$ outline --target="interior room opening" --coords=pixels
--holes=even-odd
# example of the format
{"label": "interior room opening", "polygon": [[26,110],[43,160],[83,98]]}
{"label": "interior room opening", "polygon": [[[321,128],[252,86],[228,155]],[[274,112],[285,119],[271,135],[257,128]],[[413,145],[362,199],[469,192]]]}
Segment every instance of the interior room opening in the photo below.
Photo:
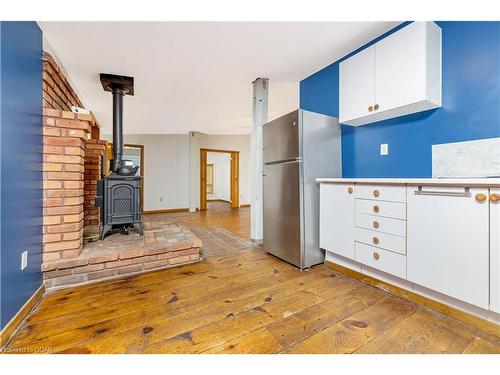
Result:
{"label": "interior room opening", "polygon": [[231,199],[230,192],[231,184],[230,180],[231,176],[231,154],[219,152],[207,152],[207,177],[206,181],[207,187],[207,208],[208,208],[215,203],[227,205],[230,208]]}

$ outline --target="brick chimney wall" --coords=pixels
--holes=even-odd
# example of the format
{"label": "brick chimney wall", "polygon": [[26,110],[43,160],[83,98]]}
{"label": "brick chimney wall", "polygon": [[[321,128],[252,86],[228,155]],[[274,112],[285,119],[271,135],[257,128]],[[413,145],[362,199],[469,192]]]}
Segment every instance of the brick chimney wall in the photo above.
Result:
{"label": "brick chimney wall", "polygon": [[43,107],[48,108],[57,109],[65,111],[70,111],[72,106],[83,107],[82,103],[61,70],[54,58],[48,52],[43,52]]}
{"label": "brick chimney wall", "polygon": [[83,239],[84,214],[83,210],[84,196],[84,171],[85,141],[91,129],[91,116],[64,111],[49,109],[44,109],[43,116],[43,155],[43,181],[43,262],[78,257],[82,249]]}
{"label": "brick chimney wall", "polygon": [[[84,107],[81,101],[55,60],[49,53],[43,51],[43,96],[44,118],[44,136],[57,139],[49,139],[44,151],[46,162],[44,166],[45,176],[44,180],[45,186],[44,231],[44,261],[54,261],[61,258],[70,258],[80,253],[82,238],[95,238],[99,231],[100,221],[100,211],[95,206],[96,184],[101,175],[101,161],[108,142],[99,140],[100,136],[99,125],[92,113],[85,115],[71,113],[71,106]],[[65,204],[61,205],[60,195],[65,195]],[[72,129],[70,136],[67,129]],[[81,173],[76,180],[76,173]],[[83,196],[83,203],[78,202]],[[83,214],[83,221],[79,218]],[[77,122],[82,120],[85,124]],[[64,161],[60,163],[55,160]]]}
{"label": "brick chimney wall", "polygon": [[107,142],[100,140],[94,140],[92,139],[85,142],[84,176],[84,240],[92,240],[97,238],[99,234],[100,224],[100,208],[95,206],[96,189],[97,183],[101,176],[102,160],[105,153]]}
{"label": "brick chimney wall", "polygon": [[[48,52],[43,52],[42,58],[43,62],[43,108],[47,108],[56,109],[64,111],[71,111],[71,107],[74,106],[85,108],[78,96],[65,76],[62,70],[52,56]],[[92,113],[92,133],[98,135],[91,138],[99,139],[99,125]]]}

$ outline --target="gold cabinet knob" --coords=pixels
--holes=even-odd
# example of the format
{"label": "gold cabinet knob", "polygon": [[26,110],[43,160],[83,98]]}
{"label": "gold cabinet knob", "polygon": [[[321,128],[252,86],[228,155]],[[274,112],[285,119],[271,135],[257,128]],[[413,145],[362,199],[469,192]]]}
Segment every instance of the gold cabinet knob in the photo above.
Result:
{"label": "gold cabinet knob", "polygon": [[476,201],[481,202],[485,201],[487,199],[486,195],[482,193],[479,193],[475,195],[475,197]]}
{"label": "gold cabinet knob", "polygon": [[377,221],[373,221],[373,227],[377,229],[378,227],[379,229],[379,222]]}
{"label": "gold cabinet knob", "polygon": [[374,198],[375,197],[379,197],[380,193],[379,190],[374,190],[373,193]]}
{"label": "gold cabinet knob", "polygon": [[348,188],[348,193],[351,194],[353,193],[353,188],[351,187]]}
{"label": "gold cabinet knob", "polygon": [[376,260],[378,260],[380,257],[379,253],[375,252],[373,254],[373,258]]}
{"label": "gold cabinet knob", "polygon": [[378,105],[380,104],[375,104],[374,106],[374,110],[378,110],[380,106]]}
{"label": "gold cabinet knob", "polygon": [[377,245],[377,243],[378,245],[380,241],[379,240],[377,237],[373,237],[372,242],[373,240],[373,243]]}
{"label": "gold cabinet knob", "polygon": [[500,200],[500,194],[495,193],[491,193],[493,194],[490,194],[490,201],[493,202],[499,202]]}
{"label": "gold cabinet knob", "polygon": [[368,109],[369,112],[372,112],[374,108],[372,107],[374,106],[369,106]]}
{"label": "gold cabinet knob", "polygon": [[373,207],[373,211],[376,213],[377,213],[381,210],[380,209],[378,205],[374,205]]}

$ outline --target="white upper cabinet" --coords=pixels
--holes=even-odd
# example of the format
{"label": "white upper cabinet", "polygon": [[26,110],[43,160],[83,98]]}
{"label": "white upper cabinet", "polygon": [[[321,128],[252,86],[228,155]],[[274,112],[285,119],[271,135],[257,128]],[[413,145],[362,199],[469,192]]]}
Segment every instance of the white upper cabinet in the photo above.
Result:
{"label": "white upper cabinet", "polygon": [[375,47],[369,47],[350,58],[348,64],[341,63],[340,67],[341,71],[339,84],[341,94],[339,98],[340,102],[340,118],[351,119],[359,118],[365,116],[369,106],[373,106],[375,87]]}
{"label": "white upper cabinet", "polygon": [[441,106],[441,30],[434,22],[414,22],[340,63],[339,101],[340,113],[340,123],[357,126],[439,107]]}

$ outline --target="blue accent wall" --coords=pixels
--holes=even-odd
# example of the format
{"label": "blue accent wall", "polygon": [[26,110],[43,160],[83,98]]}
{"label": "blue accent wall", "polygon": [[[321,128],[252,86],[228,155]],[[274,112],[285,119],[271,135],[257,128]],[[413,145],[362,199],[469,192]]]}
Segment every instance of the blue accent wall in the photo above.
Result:
{"label": "blue accent wall", "polygon": [[[500,22],[436,22],[442,29],[442,107],[437,109],[401,117],[359,127],[342,126],[342,153],[343,177],[432,177],[431,145],[435,144],[500,137]],[[407,21],[394,29],[300,82],[300,108],[338,117],[339,113],[339,63],[348,57],[407,25]],[[389,143],[389,156],[379,156],[380,143]]]}
{"label": "blue accent wall", "polygon": [[[40,286],[42,282],[41,270],[42,250],[42,81],[42,34],[36,22],[0,22],[0,142],[1,148],[0,183],[0,225],[0,325],[2,329],[14,316]],[[21,252],[29,250],[28,266],[24,271],[20,270]]]}

